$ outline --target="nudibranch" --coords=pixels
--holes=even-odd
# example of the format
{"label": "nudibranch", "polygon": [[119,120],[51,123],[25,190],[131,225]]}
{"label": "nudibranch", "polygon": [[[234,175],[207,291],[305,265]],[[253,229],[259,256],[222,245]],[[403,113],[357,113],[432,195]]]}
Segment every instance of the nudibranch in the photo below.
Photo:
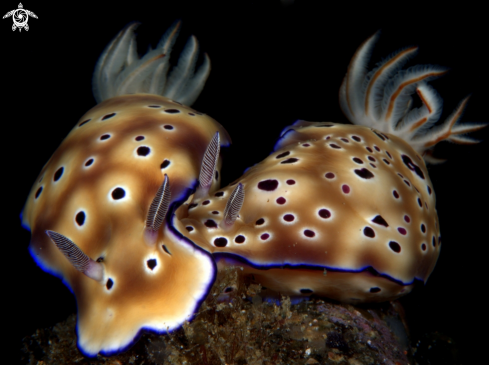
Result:
{"label": "nudibranch", "polygon": [[178,22],[167,31],[156,48],[139,59],[136,49],[134,30],[137,24],[133,23],[127,27],[107,46],[96,65],[93,81],[94,96],[99,104],[82,116],[42,170],[29,195],[22,214],[22,223],[33,232],[29,249],[32,256],[43,269],[62,278],[76,296],[78,311],[77,331],[79,348],[87,355],[110,354],[122,350],[132,343],[143,328],[166,333],[191,318],[212,285],[216,272],[215,263],[208,253],[196,246],[168,224],[168,219],[176,206],[184,201],[196,190],[198,196],[212,192],[219,187],[220,147],[230,145],[230,139],[224,128],[213,119],[182,104],[191,104],[201,91],[210,70],[210,64],[206,54],[200,68],[195,71],[198,49],[196,38],[191,37],[184,49],[177,65],[169,73],[169,55],[179,27]]}
{"label": "nudibranch", "polygon": [[[404,70],[400,70],[405,61],[415,52],[416,48],[407,48],[386,59],[370,72],[365,72],[369,54],[377,35],[373,35],[361,46],[353,58],[340,90],[340,103],[345,114],[354,125],[300,121],[284,129],[271,155],[246,171],[240,179],[211,195],[181,206],[177,212],[176,227],[181,231],[187,230],[187,237],[213,254],[219,265],[239,264],[266,288],[284,295],[299,297],[313,294],[351,303],[389,301],[411,292],[416,282],[426,282],[435,265],[440,252],[441,240],[434,193],[425,162],[435,162],[430,150],[442,139],[458,143],[473,143],[477,142],[459,135],[484,127],[476,124],[456,125],[466,103],[466,99],[444,123],[433,127],[440,115],[441,101],[437,94],[426,82],[444,72],[442,68],[431,66],[417,66]],[[422,106],[414,109],[411,103],[414,92],[421,98]]]}

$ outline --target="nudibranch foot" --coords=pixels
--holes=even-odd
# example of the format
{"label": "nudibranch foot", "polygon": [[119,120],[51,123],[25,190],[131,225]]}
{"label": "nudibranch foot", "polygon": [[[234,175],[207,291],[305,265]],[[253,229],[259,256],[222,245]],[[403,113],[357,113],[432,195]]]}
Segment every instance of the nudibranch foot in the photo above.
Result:
{"label": "nudibranch foot", "polygon": [[[424,65],[417,65],[402,71],[402,67],[416,52],[418,47],[409,47],[394,54],[381,62],[372,70],[367,72],[367,64],[374,44],[378,37],[378,32],[363,43],[353,57],[340,89],[340,105],[343,112],[350,122],[357,125],[362,125],[374,128],[384,133],[395,135],[407,141],[418,154],[425,156],[426,162],[435,163],[442,161],[432,158],[432,148],[439,142],[445,140],[455,143],[466,144],[478,143],[478,141],[466,136],[460,136],[483,128],[488,124],[457,124],[467,103],[468,97],[463,100],[455,111],[441,124],[435,125],[439,119],[442,109],[442,100],[437,93],[427,82],[446,73],[446,69],[438,66]],[[413,107],[413,94],[417,94],[423,106],[417,108]]]}
{"label": "nudibranch foot", "polygon": [[109,98],[126,94],[143,93],[162,95],[187,105],[193,104],[202,90],[210,71],[210,60],[206,53],[202,64],[196,72],[195,67],[198,56],[198,42],[194,36],[190,37],[181,55],[177,65],[168,73],[170,66],[169,62],[171,50],[179,31],[180,22],[175,22],[165,33],[156,47],[140,58],[137,52],[135,30],[139,23],[133,22],[121,31],[104,50],[97,62],[93,76],[93,91],[96,101],[99,103]]}

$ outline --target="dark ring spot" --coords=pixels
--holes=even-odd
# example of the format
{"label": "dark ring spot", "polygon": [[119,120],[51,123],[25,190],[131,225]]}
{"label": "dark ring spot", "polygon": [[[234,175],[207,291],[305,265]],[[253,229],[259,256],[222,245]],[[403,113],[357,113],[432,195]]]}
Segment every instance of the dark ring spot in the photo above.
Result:
{"label": "dark ring spot", "polygon": [[106,287],[109,291],[113,286],[113,283],[112,279],[109,278],[106,283]]}
{"label": "dark ring spot", "polygon": [[289,159],[282,161],[281,164],[288,164],[297,162],[299,160],[296,158],[289,158]]}
{"label": "dark ring spot", "polygon": [[217,247],[225,247],[227,245],[228,241],[226,238],[222,237],[219,237],[214,240],[214,245]]}
{"label": "dark ring spot", "polygon": [[375,237],[375,233],[373,229],[372,228],[367,226],[368,227],[365,227],[363,231],[364,235],[370,238],[374,238]]}
{"label": "dark ring spot", "polygon": [[262,218],[258,219],[255,223],[257,225],[261,225],[265,223],[265,220]]}
{"label": "dark ring spot", "polygon": [[91,165],[93,165],[91,164],[95,161],[94,160],[92,157],[91,159],[87,160],[85,164],[86,167],[87,165],[87,167]]}
{"label": "dark ring spot", "polygon": [[311,230],[306,229],[305,231],[304,229],[304,235],[307,237],[311,238],[315,236],[315,232]]}
{"label": "dark ring spot", "polygon": [[363,168],[361,169],[356,169],[354,170],[355,174],[356,174],[360,177],[364,179],[370,179],[374,177],[373,173],[368,170],[369,169]]}
{"label": "dark ring spot", "polygon": [[270,179],[268,180],[264,180],[259,182],[258,185],[257,185],[260,190],[271,191],[275,190],[278,186],[278,181],[274,179]]}
{"label": "dark ring spot", "polygon": [[204,223],[206,227],[211,228],[217,228],[217,225],[215,221],[211,219],[209,219]]}
{"label": "dark ring spot", "polygon": [[170,161],[166,159],[161,163],[160,168],[163,169],[169,166],[170,165]]}
{"label": "dark ring spot", "polygon": [[241,235],[237,235],[239,236],[236,236],[234,241],[236,241],[234,242],[240,244],[245,242],[245,236]]}
{"label": "dark ring spot", "polygon": [[165,113],[174,114],[180,113],[180,110],[176,109],[167,109],[166,108]]}
{"label": "dark ring spot", "polygon": [[377,224],[387,227],[389,226],[388,224],[385,220],[381,215],[377,215],[372,219],[372,223],[373,222]]}
{"label": "dark ring spot", "polygon": [[150,148],[146,146],[139,146],[137,150],[137,154],[140,156],[147,156],[150,152]]}
{"label": "dark ring spot", "polygon": [[164,125],[164,129],[168,130],[172,130],[175,128],[171,125]]}
{"label": "dark ring spot", "polygon": [[136,139],[134,140],[139,141],[143,140],[146,138],[143,136],[138,136],[134,138]]}
{"label": "dark ring spot", "polygon": [[294,215],[290,214],[287,214],[283,216],[283,219],[288,222],[290,222],[294,221],[295,218]]}
{"label": "dark ring spot", "polygon": [[321,209],[318,211],[318,215],[322,218],[326,219],[331,217],[331,212],[327,209]]}
{"label": "dark ring spot", "polygon": [[313,292],[313,290],[309,289],[300,289],[300,293],[303,294],[312,294]]}
{"label": "dark ring spot", "polygon": [[64,171],[64,167],[60,167],[55,173],[53,179],[54,181],[58,181],[61,177]]}
{"label": "dark ring spot", "polygon": [[294,185],[296,183],[295,180],[291,179],[287,179],[289,180],[286,180],[286,183],[289,185]]}
{"label": "dark ring spot", "polygon": [[103,116],[101,120],[103,120],[101,121],[109,119],[115,116],[117,114],[115,113],[111,113],[109,114],[105,114],[107,115]]}
{"label": "dark ring spot", "polygon": [[83,225],[85,221],[85,217],[86,217],[84,212],[82,211],[81,211],[77,213],[75,217],[75,220],[78,225],[81,226]]}
{"label": "dark ring spot", "polygon": [[90,119],[88,119],[82,122],[78,125],[80,127],[89,122],[90,121],[92,120]]}
{"label": "dark ring spot", "polygon": [[401,247],[398,243],[394,241],[390,241],[389,244],[389,246],[394,252],[399,253],[401,251]]}
{"label": "dark ring spot", "polygon": [[37,199],[40,195],[43,189],[42,185],[41,187],[38,188],[35,194],[35,199]]}
{"label": "dark ring spot", "polygon": [[149,269],[153,270],[157,265],[157,260],[155,259],[151,259],[147,260],[147,265]]}
{"label": "dark ring spot", "polygon": [[111,195],[114,200],[118,200],[124,198],[125,196],[125,190],[119,187],[117,187],[117,188],[113,190]]}

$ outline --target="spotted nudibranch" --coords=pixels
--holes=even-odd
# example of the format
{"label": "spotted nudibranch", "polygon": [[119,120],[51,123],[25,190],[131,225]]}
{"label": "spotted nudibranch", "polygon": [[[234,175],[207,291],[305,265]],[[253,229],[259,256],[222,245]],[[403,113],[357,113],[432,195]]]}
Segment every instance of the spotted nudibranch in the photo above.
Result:
{"label": "spotted nudibranch", "polygon": [[[485,125],[456,124],[466,103],[466,98],[444,123],[434,127],[441,113],[441,101],[436,92],[425,82],[445,72],[442,68],[430,66],[415,66],[404,71],[400,69],[406,60],[414,54],[417,48],[408,48],[392,55],[367,74],[366,64],[377,35],[373,35],[361,46],[353,58],[340,90],[340,104],[346,116],[354,125],[299,121],[284,130],[271,155],[245,172],[241,178],[210,196],[197,199],[178,208],[176,224],[178,230],[187,231],[186,236],[213,254],[219,265],[240,265],[266,288],[284,295],[297,296],[314,294],[350,303],[389,301],[409,293],[416,282],[426,282],[436,263],[442,246],[434,193],[425,162],[437,162],[430,153],[433,146],[443,139],[457,143],[477,143],[469,138],[459,135],[480,129]],[[420,108],[411,108],[411,95],[416,92],[423,104]]]}
{"label": "spotted nudibranch", "polygon": [[41,268],[62,278],[76,296],[78,310],[77,331],[79,348],[88,356],[114,353],[127,348],[143,328],[165,333],[178,327],[191,317],[207,294],[216,274],[215,264],[209,254],[186,239],[165,221],[177,205],[184,201],[197,189],[196,196],[205,195],[219,187],[220,147],[230,145],[230,139],[224,128],[213,119],[182,104],[191,104],[201,91],[210,70],[207,54],[199,69],[194,72],[198,51],[196,38],[190,38],[176,66],[167,76],[169,55],[179,27],[178,22],[167,31],[156,48],[139,59],[137,55],[134,30],[137,24],[133,23],[124,29],[104,50],[95,69],[93,81],[94,96],[99,104],[82,116],[42,170],[29,195],[22,214],[23,225],[32,231],[29,251]]}

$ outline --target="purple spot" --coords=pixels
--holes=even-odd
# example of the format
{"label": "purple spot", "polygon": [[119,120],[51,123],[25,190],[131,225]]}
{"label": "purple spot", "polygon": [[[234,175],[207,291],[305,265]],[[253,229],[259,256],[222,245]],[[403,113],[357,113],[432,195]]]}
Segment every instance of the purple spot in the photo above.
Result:
{"label": "purple spot", "polygon": [[217,228],[217,225],[215,221],[211,219],[209,219],[204,223],[206,227],[211,228]]}
{"label": "purple spot", "polygon": [[364,179],[370,179],[374,177],[373,173],[371,173],[368,169],[364,168],[360,169],[356,169],[354,170],[355,174],[356,174],[360,177]]}
{"label": "purple spot", "polygon": [[342,141],[346,143],[349,143],[349,140],[345,138],[340,138],[341,140]]}
{"label": "purple spot", "polygon": [[143,136],[138,136],[134,138],[136,139],[134,140],[139,141],[143,140],[146,138]]}
{"label": "purple spot", "polygon": [[349,186],[350,185],[344,184],[342,186],[342,192],[346,194],[349,194],[351,190]]}
{"label": "purple spot", "polygon": [[262,234],[260,237],[262,240],[266,240],[271,236],[267,233]]}
{"label": "purple spot", "polygon": [[407,215],[405,215],[404,218],[405,222],[410,223],[411,220],[409,216]]}
{"label": "purple spot", "polygon": [[368,152],[373,153],[373,151],[370,147],[366,147],[366,148]]}
{"label": "purple spot", "polygon": [[258,185],[257,185],[260,190],[271,191],[275,190],[278,186],[278,181],[274,179],[270,179],[268,180],[264,180],[259,182]]}
{"label": "purple spot", "polygon": [[315,236],[315,232],[311,230],[305,229],[307,230],[303,230],[305,231],[303,232],[305,236],[311,238]]}
{"label": "purple spot", "polygon": [[299,160],[296,158],[289,158],[289,159],[282,161],[281,164],[288,164],[297,162]]}
{"label": "purple spot", "polygon": [[236,236],[234,241],[236,241],[234,242],[240,244],[245,242],[245,236],[241,235],[237,235],[239,236]]}
{"label": "purple spot", "polygon": [[287,179],[289,180],[286,180],[286,183],[289,185],[294,185],[296,183],[295,180],[291,179]]}
{"label": "purple spot", "polygon": [[368,156],[368,160],[372,161],[373,162],[377,161],[376,160],[374,157],[370,156]]}
{"label": "purple spot", "polygon": [[258,219],[255,223],[257,225],[261,225],[265,223],[265,220],[262,218]]}
{"label": "purple spot", "polygon": [[398,198],[400,197],[397,191],[395,190],[393,190],[393,195],[396,199],[400,199]]}
{"label": "purple spot", "polygon": [[356,157],[355,158],[354,156],[353,161],[358,164],[363,164],[363,162],[360,158]]}
{"label": "purple spot", "polygon": [[286,200],[285,198],[281,197],[280,197],[276,199],[276,202],[281,205],[285,204]]}
{"label": "purple spot", "polygon": [[162,163],[160,167],[162,169],[163,169],[169,166],[170,165],[170,161],[166,159],[162,162]]}
{"label": "purple spot", "polygon": [[35,199],[37,199],[40,195],[43,189],[42,185],[41,187],[38,188],[35,194]]}
{"label": "purple spot", "polygon": [[374,168],[377,168],[375,167],[377,166],[372,163],[369,164]]}
{"label": "purple spot", "polygon": [[372,228],[367,226],[368,227],[365,227],[363,231],[364,235],[368,237],[373,238],[375,237],[375,233],[373,229]]}
{"label": "purple spot", "polygon": [[357,136],[353,136],[351,137],[354,141],[358,142],[361,142],[361,138]]}
{"label": "purple spot", "polygon": [[283,219],[288,222],[290,222],[294,221],[295,218],[294,215],[290,214],[287,214],[283,216]]}
{"label": "purple spot", "polygon": [[385,141],[385,140],[384,136],[380,134],[380,133],[373,129],[371,129],[373,133],[375,133],[378,137],[384,141]]}
{"label": "purple spot", "polygon": [[401,252],[401,247],[398,243],[394,241],[390,241],[389,243],[389,247],[395,252],[397,253]]}
{"label": "purple spot", "polygon": [[387,222],[385,220],[381,215],[376,215],[372,220],[372,222],[377,224],[380,225],[387,227],[389,226]]}
{"label": "purple spot", "polygon": [[374,145],[374,149],[379,152],[380,152],[380,148],[378,146]]}
{"label": "purple spot", "polygon": [[222,237],[219,237],[214,240],[214,245],[217,247],[225,247],[227,245],[228,241],[226,238]]}
{"label": "purple spot", "polygon": [[318,215],[322,218],[326,219],[331,217],[331,212],[327,209],[320,209],[318,213]]}
{"label": "purple spot", "polygon": [[398,173],[398,175],[400,178],[404,178],[402,174]]}
{"label": "purple spot", "polygon": [[335,178],[335,174],[331,172],[329,172],[325,174],[325,176],[327,179],[331,179]]}
{"label": "purple spot", "polygon": [[140,156],[147,156],[150,152],[150,148],[146,146],[142,146],[137,149],[137,154]]}
{"label": "purple spot", "polygon": [[306,143],[301,145],[304,147],[308,147],[311,145],[307,143]]}
{"label": "purple spot", "polygon": [[422,243],[421,246],[422,251],[426,251],[427,247],[425,243]]}
{"label": "purple spot", "polygon": [[287,152],[284,152],[276,156],[276,159],[282,158],[288,156],[290,153],[290,151],[285,151]]}
{"label": "purple spot", "polygon": [[400,234],[404,235],[408,234],[407,233],[406,229],[402,227],[398,227],[397,229]]}
{"label": "purple spot", "polygon": [[115,116],[117,114],[115,113],[111,113],[109,114],[105,114],[107,115],[103,116],[101,120],[104,121],[102,120],[106,120]]}

